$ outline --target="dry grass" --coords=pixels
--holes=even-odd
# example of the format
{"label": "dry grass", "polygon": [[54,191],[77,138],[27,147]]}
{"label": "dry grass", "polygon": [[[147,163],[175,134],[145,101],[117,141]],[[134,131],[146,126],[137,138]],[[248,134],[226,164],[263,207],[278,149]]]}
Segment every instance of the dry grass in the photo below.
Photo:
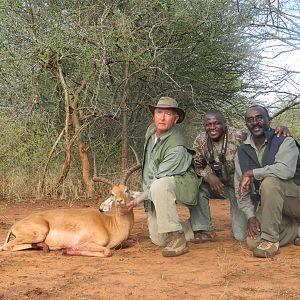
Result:
{"label": "dry grass", "polygon": [[227,254],[227,252],[226,248],[220,247],[219,246],[217,253],[217,263],[219,267],[222,277],[225,281],[226,282],[232,280],[236,280],[236,278],[246,274],[247,270],[239,265],[237,261],[233,261],[230,255]]}

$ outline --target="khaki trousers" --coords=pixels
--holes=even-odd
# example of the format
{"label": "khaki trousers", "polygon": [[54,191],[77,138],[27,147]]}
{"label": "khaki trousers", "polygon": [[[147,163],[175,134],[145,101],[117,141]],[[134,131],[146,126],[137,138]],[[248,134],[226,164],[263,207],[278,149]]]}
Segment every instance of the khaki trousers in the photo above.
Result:
{"label": "khaki trousers", "polygon": [[[256,216],[260,222],[261,230],[260,238],[272,242],[279,242],[280,246],[293,242],[297,236],[298,226],[297,218],[298,220],[300,217],[300,186],[296,185],[292,180],[284,180],[274,177],[267,177],[262,182],[260,190],[261,196],[261,205],[257,212]],[[250,240],[248,237],[247,242],[249,247],[252,248],[258,243],[260,239],[254,240]]]}
{"label": "khaki trousers", "polygon": [[147,220],[150,238],[155,245],[162,246],[166,246],[168,239],[168,235],[167,233],[175,231],[184,231],[187,240],[193,238],[193,232],[189,223],[189,221],[180,221],[176,206],[175,185],[175,181],[174,177],[165,177],[156,180],[151,184],[149,194],[149,198],[153,203],[155,208],[148,212],[147,213]]}

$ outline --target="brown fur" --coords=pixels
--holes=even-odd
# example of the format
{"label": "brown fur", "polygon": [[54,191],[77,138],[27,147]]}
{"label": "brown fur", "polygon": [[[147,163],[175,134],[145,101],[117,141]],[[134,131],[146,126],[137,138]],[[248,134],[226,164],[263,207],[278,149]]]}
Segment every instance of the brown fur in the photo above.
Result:
{"label": "brown fur", "polygon": [[[63,253],[69,255],[102,256],[111,256],[110,249],[115,247],[127,239],[133,226],[134,218],[132,210],[129,212],[126,205],[129,200],[126,186],[122,184],[118,186],[114,186],[112,190],[116,210],[115,214],[110,216],[101,213],[97,210],[89,209],[55,209],[34,213],[17,222],[11,227],[4,244],[0,249],[2,250],[15,251],[33,248],[42,248],[44,251],[64,249]],[[11,239],[12,234],[15,238]]]}

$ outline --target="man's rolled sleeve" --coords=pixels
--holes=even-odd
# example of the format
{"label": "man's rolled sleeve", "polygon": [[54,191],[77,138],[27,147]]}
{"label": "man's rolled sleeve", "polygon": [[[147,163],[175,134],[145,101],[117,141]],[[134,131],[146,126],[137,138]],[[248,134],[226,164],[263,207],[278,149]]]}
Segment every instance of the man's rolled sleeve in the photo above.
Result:
{"label": "man's rolled sleeve", "polygon": [[253,169],[253,175],[255,179],[260,181],[261,180],[265,177],[265,172],[264,168],[256,168],[258,169]]}

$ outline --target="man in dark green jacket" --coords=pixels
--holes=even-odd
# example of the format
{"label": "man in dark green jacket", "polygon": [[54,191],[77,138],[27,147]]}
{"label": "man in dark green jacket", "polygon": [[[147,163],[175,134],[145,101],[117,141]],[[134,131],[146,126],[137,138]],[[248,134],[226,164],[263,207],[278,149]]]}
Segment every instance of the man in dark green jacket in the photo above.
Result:
{"label": "man in dark green jacket", "polygon": [[142,181],[143,192],[134,202],[134,206],[144,201],[150,237],[154,244],[164,247],[162,251],[162,256],[176,256],[181,255],[187,252],[187,248],[185,234],[177,212],[176,203],[180,203],[189,206],[195,205],[197,201],[198,191],[200,180],[197,176],[192,165],[194,151],[188,146],[181,128],[177,124],[183,122],[185,115],[184,110],[180,108],[175,100],[169,97],[161,97],[156,106],[148,106],[153,116],[154,123],[150,125],[147,131],[144,149]]}

